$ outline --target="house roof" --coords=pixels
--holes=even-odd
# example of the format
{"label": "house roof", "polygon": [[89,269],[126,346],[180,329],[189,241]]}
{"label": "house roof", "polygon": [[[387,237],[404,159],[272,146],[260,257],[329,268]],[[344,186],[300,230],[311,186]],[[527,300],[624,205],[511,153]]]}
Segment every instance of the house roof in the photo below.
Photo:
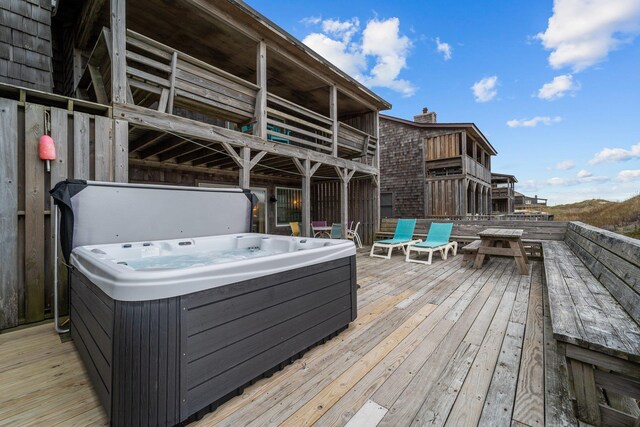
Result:
{"label": "house roof", "polygon": [[380,120],[388,120],[424,129],[441,129],[464,130],[468,132],[472,136],[481,142],[482,145],[489,151],[491,155],[496,155],[497,151],[496,150],[480,130],[474,123],[421,123],[396,117],[380,114]]}
{"label": "house roof", "polygon": [[499,180],[511,180],[514,182],[518,182],[516,177],[510,174],[506,174],[491,172],[492,182],[494,179]]}

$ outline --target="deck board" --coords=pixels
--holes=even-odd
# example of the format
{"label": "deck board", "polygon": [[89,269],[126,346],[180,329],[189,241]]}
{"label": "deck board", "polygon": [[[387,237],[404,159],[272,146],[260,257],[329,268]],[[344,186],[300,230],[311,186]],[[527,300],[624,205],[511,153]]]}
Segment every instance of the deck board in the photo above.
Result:
{"label": "deck board", "polygon": [[[405,263],[403,256],[394,254],[390,260],[368,258],[365,247],[358,255],[358,317],[347,330],[325,344],[315,347],[293,364],[247,388],[244,394],[227,402],[192,426],[287,425],[341,426],[349,424],[362,426],[457,425],[506,425],[539,426],[552,420],[575,421],[569,413],[570,402],[556,402],[544,396],[556,395],[566,379],[566,372],[554,372],[562,361],[545,356],[549,354],[548,313],[543,291],[541,262],[533,261],[530,275],[521,277],[510,259],[494,257],[480,270],[460,268],[460,255],[444,261],[437,258],[431,266]],[[106,424],[107,420],[72,342],[61,343],[50,323],[0,335],[0,425],[95,425]],[[554,390],[545,390],[545,384],[553,386]]]}

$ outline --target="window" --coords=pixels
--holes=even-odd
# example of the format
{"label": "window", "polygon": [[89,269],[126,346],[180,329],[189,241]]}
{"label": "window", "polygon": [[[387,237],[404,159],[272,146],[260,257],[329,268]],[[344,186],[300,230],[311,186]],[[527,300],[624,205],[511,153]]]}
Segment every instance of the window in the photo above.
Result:
{"label": "window", "polygon": [[301,189],[280,187],[276,187],[276,226],[285,226],[289,225],[289,222],[300,222],[302,219],[302,193]]}
{"label": "window", "polygon": [[380,193],[380,211],[381,218],[389,218],[393,217],[393,194],[390,192],[386,193]]}

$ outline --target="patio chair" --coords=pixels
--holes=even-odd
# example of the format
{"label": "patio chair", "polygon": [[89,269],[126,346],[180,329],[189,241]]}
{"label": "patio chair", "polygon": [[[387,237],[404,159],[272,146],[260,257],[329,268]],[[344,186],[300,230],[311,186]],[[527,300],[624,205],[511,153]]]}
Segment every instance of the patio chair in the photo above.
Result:
{"label": "patio chair", "polygon": [[[419,263],[429,265],[432,263],[433,251],[439,251],[443,260],[447,260],[448,251],[452,249],[454,257],[457,253],[457,242],[449,242],[453,225],[452,223],[432,223],[429,230],[425,241],[413,244],[407,247],[405,261]],[[425,252],[429,255],[426,261],[415,259],[411,259],[410,256],[412,251],[420,253]]]}
{"label": "patio chair", "polygon": [[331,228],[330,237],[332,239],[341,239],[342,237],[342,228],[341,223],[333,223]]}
{"label": "patio chair", "polygon": [[299,237],[301,236],[301,232],[300,223],[296,222],[291,222],[289,223],[291,230],[291,236]]}
{"label": "patio chair", "polygon": [[[420,242],[420,239],[414,240],[413,235],[416,223],[416,219],[399,219],[395,229],[394,238],[375,241],[371,248],[370,257],[378,257],[388,259],[390,259],[393,248],[401,248],[405,254],[406,252],[405,247],[412,244]],[[387,255],[374,254],[376,248],[387,249]]]}
{"label": "patio chair", "polygon": [[[361,240],[361,239],[358,233],[358,229],[361,222],[357,222],[356,227],[348,230],[347,231],[347,238],[354,241],[359,249],[363,247]],[[350,225],[353,225],[353,221],[352,224]]]}

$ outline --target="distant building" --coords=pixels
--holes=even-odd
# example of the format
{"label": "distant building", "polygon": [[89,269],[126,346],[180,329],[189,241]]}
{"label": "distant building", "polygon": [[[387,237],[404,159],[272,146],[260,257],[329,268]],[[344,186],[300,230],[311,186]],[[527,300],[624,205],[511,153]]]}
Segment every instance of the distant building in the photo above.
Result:
{"label": "distant building", "polygon": [[544,210],[547,206],[547,199],[539,198],[536,194],[534,197],[530,197],[518,192],[515,192],[515,210]]}
{"label": "distant building", "polygon": [[491,157],[498,153],[474,123],[436,123],[436,114],[425,108],[413,121],[382,115],[380,117],[380,185],[381,217],[404,217],[461,216],[491,213]]}
{"label": "distant building", "polygon": [[515,195],[514,184],[518,181],[514,175],[495,173],[491,173],[491,181],[492,189],[491,193],[492,203],[492,213],[512,214],[515,209]]}

